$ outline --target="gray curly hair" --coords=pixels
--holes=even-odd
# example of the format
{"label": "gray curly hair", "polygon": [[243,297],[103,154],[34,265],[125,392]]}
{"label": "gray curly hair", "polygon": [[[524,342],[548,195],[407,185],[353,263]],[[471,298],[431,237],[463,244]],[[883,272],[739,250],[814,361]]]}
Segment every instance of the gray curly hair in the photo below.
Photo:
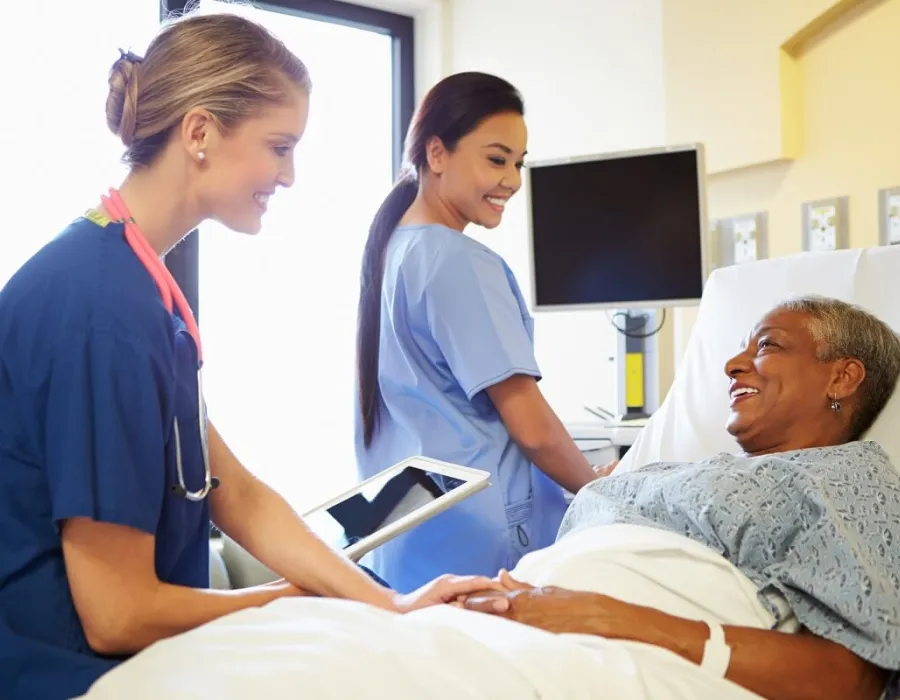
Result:
{"label": "gray curly hair", "polygon": [[833,298],[813,295],[794,297],[780,304],[775,308],[807,314],[810,319],[809,328],[818,346],[818,359],[823,362],[830,362],[842,358],[855,358],[865,366],[866,376],[859,388],[860,399],[857,410],[851,420],[851,440],[858,440],[873,424],[893,393],[900,375],[900,336],[881,320],[859,307]]}

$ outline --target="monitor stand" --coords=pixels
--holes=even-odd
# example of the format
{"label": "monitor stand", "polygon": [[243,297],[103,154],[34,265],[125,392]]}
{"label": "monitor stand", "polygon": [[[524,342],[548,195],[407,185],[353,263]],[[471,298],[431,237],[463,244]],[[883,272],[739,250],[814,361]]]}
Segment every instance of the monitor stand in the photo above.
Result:
{"label": "monitor stand", "polygon": [[625,423],[635,420],[645,420],[650,417],[646,407],[646,355],[647,335],[652,334],[654,315],[652,311],[640,312],[627,310],[619,313],[616,325],[619,331],[618,366],[619,392],[619,421]]}

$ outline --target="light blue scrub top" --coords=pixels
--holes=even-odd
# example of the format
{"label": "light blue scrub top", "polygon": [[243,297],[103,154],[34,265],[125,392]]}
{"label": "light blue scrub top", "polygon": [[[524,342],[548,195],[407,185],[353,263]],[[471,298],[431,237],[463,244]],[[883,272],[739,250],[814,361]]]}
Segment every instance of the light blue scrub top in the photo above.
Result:
{"label": "light blue scrub top", "polygon": [[122,226],[80,218],[27,262],[0,291],[0,697],[11,700],[56,700],[83,695],[93,681],[122,660],[95,655],[89,647],[68,586],[59,527],[63,520],[78,516],[126,526],[156,536],[155,569],[163,582],[192,587],[209,586],[209,502],[193,503],[172,493],[176,481],[172,421],[178,415],[186,488],[199,489],[205,481],[197,420],[196,349],[183,323],[165,310],[153,280],[124,240]]}
{"label": "light blue scrub top", "polygon": [[440,225],[398,227],[387,250],[381,306],[379,381],[384,405],[378,432],[368,452],[363,448],[361,420],[357,414],[356,444],[359,475],[364,479],[410,456],[420,455],[491,472],[492,486],[375,550],[364,560],[397,591],[408,592],[445,573],[495,576],[501,567],[512,568],[524,554],[553,543],[567,505],[560,487],[536,468],[514,442],[484,389],[519,373],[540,378],[533,345],[533,322],[512,271],[500,256],[464,234]]}

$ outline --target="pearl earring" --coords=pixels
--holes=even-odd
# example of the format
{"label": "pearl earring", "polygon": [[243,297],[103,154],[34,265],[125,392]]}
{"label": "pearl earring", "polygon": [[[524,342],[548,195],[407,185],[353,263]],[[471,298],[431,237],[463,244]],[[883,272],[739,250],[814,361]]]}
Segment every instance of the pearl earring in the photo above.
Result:
{"label": "pearl earring", "polygon": [[197,154],[198,161],[199,159],[201,162],[205,160],[206,156],[205,152],[201,151]]}
{"label": "pearl earring", "polygon": [[841,405],[839,401],[838,401],[836,397],[831,398],[831,407],[832,411],[836,413],[840,411],[841,409]]}

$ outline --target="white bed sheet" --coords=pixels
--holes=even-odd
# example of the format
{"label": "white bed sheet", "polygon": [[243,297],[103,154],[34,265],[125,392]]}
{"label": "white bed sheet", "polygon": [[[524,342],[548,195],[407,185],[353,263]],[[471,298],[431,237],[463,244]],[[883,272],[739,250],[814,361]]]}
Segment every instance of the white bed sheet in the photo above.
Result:
{"label": "white bed sheet", "polygon": [[[350,601],[296,598],[233,614],[180,636],[157,643],[99,679],[84,697],[89,700],[150,699],[205,700],[313,698],[317,700],[382,697],[398,700],[489,698],[573,700],[607,698],[646,700],[759,700],[757,696],[725,680],[711,677],[691,663],[667,651],[645,645],[577,635],[555,635],[500,618],[444,606],[398,616]],[[575,533],[553,546],[525,557],[512,574],[535,585],[556,585],[605,593],[687,617],[761,628],[771,628],[775,619],[756,598],[754,586],[735,568],[713,552],[678,535],[636,526],[614,525]]]}

